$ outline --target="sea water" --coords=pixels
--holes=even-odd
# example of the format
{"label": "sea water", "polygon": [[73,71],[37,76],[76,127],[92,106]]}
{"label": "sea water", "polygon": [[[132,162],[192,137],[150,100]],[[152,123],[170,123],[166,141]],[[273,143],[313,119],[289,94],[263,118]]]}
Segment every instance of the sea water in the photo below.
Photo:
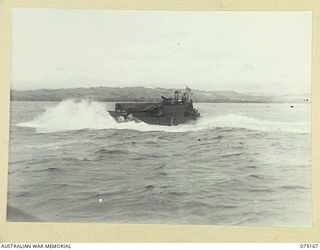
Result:
{"label": "sea water", "polygon": [[259,226],[311,226],[311,141],[310,104],[204,103],[195,104],[202,116],[198,121],[171,127],[132,122],[116,123],[106,110],[114,110],[114,103],[103,103],[69,100],[59,102],[11,102],[10,154],[8,180],[8,221],[18,221],[24,218],[9,211],[15,209],[35,220],[54,222],[150,223],[173,224],[250,225]]}

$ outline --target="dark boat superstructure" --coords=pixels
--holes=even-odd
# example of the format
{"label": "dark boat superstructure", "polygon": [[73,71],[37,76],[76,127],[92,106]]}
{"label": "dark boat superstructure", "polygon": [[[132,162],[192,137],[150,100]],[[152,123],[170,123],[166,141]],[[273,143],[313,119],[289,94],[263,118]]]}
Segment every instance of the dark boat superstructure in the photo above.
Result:
{"label": "dark boat superstructure", "polygon": [[118,121],[118,122],[134,120],[137,121],[141,121],[150,124],[167,125],[169,126],[176,125],[190,121],[195,120],[200,117],[200,113],[193,107],[193,102],[191,98],[191,90],[187,87],[180,99],[180,91],[174,91],[174,98],[168,98],[161,96],[162,100],[160,103],[115,103],[115,111],[108,111],[110,115]]}

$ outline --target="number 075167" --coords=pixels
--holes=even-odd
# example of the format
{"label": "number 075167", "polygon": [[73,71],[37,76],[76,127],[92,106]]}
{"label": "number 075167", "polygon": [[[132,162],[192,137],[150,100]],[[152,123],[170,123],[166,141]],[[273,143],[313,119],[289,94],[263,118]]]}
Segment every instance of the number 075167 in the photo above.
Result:
{"label": "number 075167", "polygon": [[314,249],[318,248],[318,244],[316,243],[306,244],[308,243],[302,243],[301,245],[300,243],[300,248],[305,249]]}

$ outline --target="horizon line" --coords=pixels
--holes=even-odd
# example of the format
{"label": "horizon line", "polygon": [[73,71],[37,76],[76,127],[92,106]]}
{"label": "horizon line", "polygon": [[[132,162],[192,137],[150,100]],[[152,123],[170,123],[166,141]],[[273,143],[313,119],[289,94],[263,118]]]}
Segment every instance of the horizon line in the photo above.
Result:
{"label": "horizon line", "polygon": [[278,95],[282,96],[289,95],[310,95],[311,97],[312,92],[307,92],[301,93],[303,92],[297,93],[282,93],[266,92],[260,91],[254,90],[256,91],[251,91],[243,92],[235,90],[220,90],[222,89],[215,90],[209,89],[211,90],[206,90],[198,88],[194,88],[187,86],[183,88],[175,88],[155,87],[148,87],[142,86],[136,85],[138,86],[96,86],[86,87],[80,86],[76,87],[56,88],[47,88],[49,87],[43,88],[38,88],[22,89],[18,89],[10,88],[10,91],[30,91],[49,90],[53,90],[74,89],[86,89],[107,88],[117,88],[121,89],[126,88],[135,88],[156,89],[177,90],[185,89],[187,87],[193,90],[208,92],[235,92],[241,94],[254,95],[258,94],[259,95]]}

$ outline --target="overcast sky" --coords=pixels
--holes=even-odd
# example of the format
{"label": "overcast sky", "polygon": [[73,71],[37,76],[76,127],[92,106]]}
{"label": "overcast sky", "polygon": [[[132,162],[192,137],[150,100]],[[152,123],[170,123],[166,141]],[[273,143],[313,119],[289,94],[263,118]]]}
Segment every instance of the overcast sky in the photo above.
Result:
{"label": "overcast sky", "polygon": [[105,86],[135,86],[175,88],[188,86],[192,88],[208,90],[232,90],[240,92],[257,92],[286,94],[297,93],[309,93],[311,82],[311,12],[241,12],[181,11],[177,12],[153,11],[121,11],[42,9],[15,9],[13,13],[12,32],[12,89],[62,88]]}

